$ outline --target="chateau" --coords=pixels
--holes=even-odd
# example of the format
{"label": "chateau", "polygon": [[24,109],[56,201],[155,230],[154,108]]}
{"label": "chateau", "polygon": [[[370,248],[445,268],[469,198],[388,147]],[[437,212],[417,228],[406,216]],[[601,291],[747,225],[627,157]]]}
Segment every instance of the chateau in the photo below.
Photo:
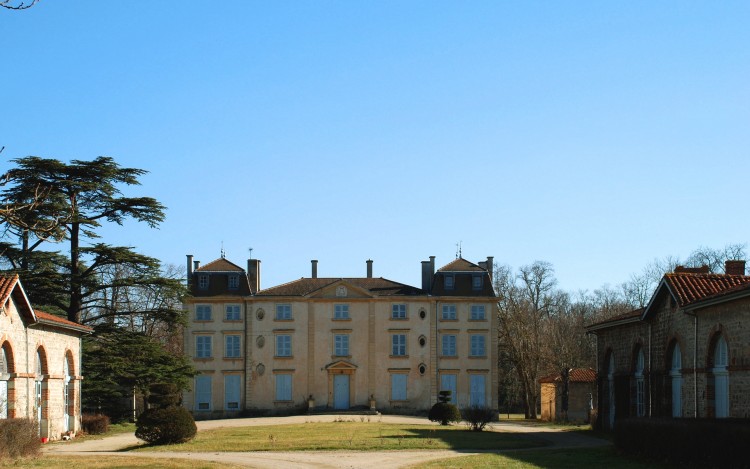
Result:
{"label": "chateau", "polygon": [[191,294],[184,305],[190,316],[184,345],[198,372],[192,389],[185,394],[184,405],[200,418],[231,416],[239,412],[278,413],[326,410],[369,409],[396,412],[417,412],[429,409],[437,400],[438,390],[451,390],[457,406],[496,406],[497,386],[497,347],[495,297],[492,285],[492,258],[475,264],[459,257],[436,271],[434,257],[421,263],[422,283],[420,288],[373,276],[373,261],[366,261],[366,276],[355,278],[322,278],[317,275],[317,260],[311,262],[311,276],[268,288],[261,286],[261,260],[249,259],[246,270],[222,257],[203,266],[188,255],[188,277]]}

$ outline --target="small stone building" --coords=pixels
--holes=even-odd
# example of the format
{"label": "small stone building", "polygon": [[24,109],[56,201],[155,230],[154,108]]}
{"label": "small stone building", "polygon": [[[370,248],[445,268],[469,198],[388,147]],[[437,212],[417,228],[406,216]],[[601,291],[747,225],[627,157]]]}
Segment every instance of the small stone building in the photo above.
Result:
{"label": "small stone building", "polygon": [[568,371],[567,394],[567,413],[564,409],[564,402],[566,398],[565,380],[562,373],[551,375],[540,379],[541,393],[541,420],[554,421],[589,422],[590,412],[596,407],[596,371],[590,368],[573,368]]}
{"label": "small stone building", "polygon": [[39,423],[40,437],[58,440],[65,432],[76,432],[80,429],[81,419],[80,391],[81,387],[81,336],[92,332],[90,328],[32,308],[17,275],[0,275],[0,418],[25,418],[34,419]]}
{"label": "small stone building", "polygon": [[745,275],[745,261],[726,261],[725,274],[710,274],[707,267],[697,268],[680,267],[664,276],[646,307],[591,325],[586,329],[597,336],[598,393],[598,417],[603,428],[611,428],[618,418],[661,416],[696,418],[750,417],[750,276]]}

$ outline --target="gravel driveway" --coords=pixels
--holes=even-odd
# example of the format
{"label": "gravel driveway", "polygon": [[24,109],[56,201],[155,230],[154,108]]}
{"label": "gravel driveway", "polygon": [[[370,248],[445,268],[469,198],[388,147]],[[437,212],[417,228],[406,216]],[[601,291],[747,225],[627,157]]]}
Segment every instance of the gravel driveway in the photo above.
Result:
{"label": "gravel driveway", "polygon": [[[92,440],[55,443],[44,447],[44,452],[50,454],[91,456],[98,454],[126,457],[130,456],[210,461],[234,464],[254,468],[337,468],[388,469],[399,468],[438,459],[479,454],[471,451],[437,450],[405,451],[339,451],[243,452],[202,453],[178,452],[130,453],[117,451],[142,444],[133,434],[121,434],[97,440]],[[493,425],[492,431],[523,433],[550,441],[553,445],[537,449],[594,447],[609,445],[607,441],[549,427],[525,425],[501,422]],[[265,426],[315,422],[330,422],[343,417],[338,415],[302,416],[235,419],[196,421],[198,431],[224,427]],[[384,423],[402,423],[432,425],[426,418],[384,415],[370,417]]]}

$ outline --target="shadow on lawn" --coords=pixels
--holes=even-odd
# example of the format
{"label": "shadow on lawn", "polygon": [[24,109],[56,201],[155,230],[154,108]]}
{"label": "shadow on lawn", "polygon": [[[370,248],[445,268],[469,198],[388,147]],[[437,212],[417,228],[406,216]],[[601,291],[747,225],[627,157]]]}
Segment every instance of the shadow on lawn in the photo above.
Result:
{"label": "shadow on lawn", "polygon": [[454,450],[466,450],[493,451],[515,449],[537,448],[553,444],[540,433],[529,433],[489,432],[474,432],[469,430],[422,428],[412,428],[407,431],[399,434],[383,435],[378,438],[391,439],[418,439],[426,441],[434,440],[441,442]]}

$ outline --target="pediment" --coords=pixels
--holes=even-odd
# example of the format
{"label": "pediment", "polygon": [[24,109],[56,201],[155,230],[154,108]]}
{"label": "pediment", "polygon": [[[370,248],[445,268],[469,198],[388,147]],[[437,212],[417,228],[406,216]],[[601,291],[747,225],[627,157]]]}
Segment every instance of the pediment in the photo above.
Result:
{"label": "pediment", "polygon": [[325,369],[329,371],[337,371],[335,370],[344,371],[352,371],[357,369],[358,367],[351,363],[344,360],[338,360],[326,366]]}
{"label": "pediment", "polygon": [[355,285],[345,279],[341,279],[317,291],[310,295],[311,298],[349,299],[350,298],[372,298],[373,296],[369,291],[361,287]]}

